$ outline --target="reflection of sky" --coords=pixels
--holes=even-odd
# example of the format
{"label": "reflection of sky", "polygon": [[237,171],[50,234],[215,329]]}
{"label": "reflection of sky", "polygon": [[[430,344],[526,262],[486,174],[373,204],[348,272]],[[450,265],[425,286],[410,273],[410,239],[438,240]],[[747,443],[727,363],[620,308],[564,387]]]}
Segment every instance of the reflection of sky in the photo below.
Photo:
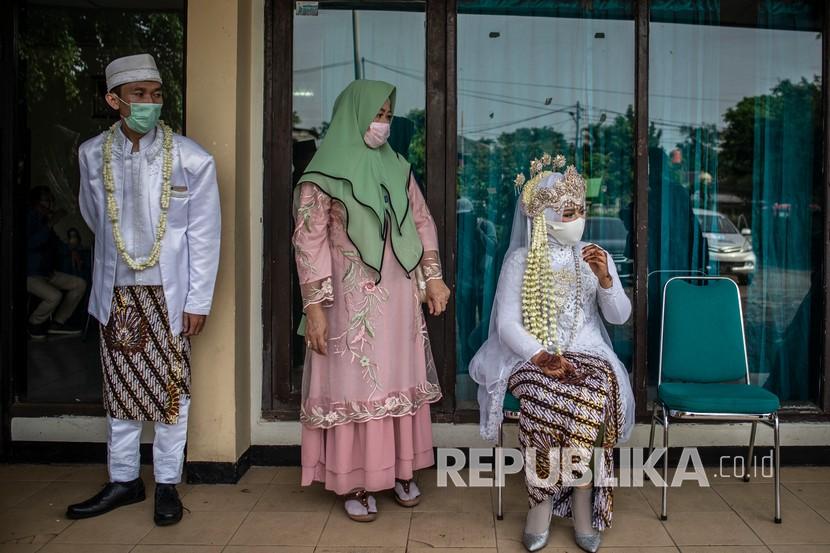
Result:
{"label": "reflection of sky", "polygon": [[[574,132],[575,103],[580,101],[580,125],[597,122],[604,112],[609,122],[633,103],[634,79],[634,21],[574,19],[519,16],[461,14],[458,18],[458,131],[472,138],[492,137],[524,127],[552,126],[570,138]],[[722,126],[724,112],[743,97],[766,93],[784,78],[796,81],[820,74],[821,42],[813,32],[653,23],[651,27],[650,86],[650,116],[663,132],[664,146],[671,147],[680,139],[679,125],[712,123]],[[295,17],[294,100],[303,127],[316,127],[329,118],[334,98],[354,77],[351,11],[320,10],[320,16]],[[398,86],[398,114],[424,107],[425,23],[424,13],[359,11],[359,52],[367,78],[387,80]]]}
{"label": "reflection of sky", "polygon": [[[322,122],[330,119],[332,107],[337,96],[355,77],[353,36],[351,11],[321,9],[318,16],[295,16],[294,39],[294,108],[301,118],[300,128],[319,128]],[[364,58],[365,78],[384,80],[397,86],[397,114],[403,115],[415,108],[423,109],[425,105],[425,18],[424,13],[360,11],[358,16],[359,34],[359,57]]]}
{"label": "reflection of sky", "polygon": [[[523,127],[552,126],[569,137],[573,135],[576,101],[580,102],[581,127],[587,121],[596,122],[604,110],[610,118],[614,112],[624,113],[634,99],[634,26],[632,21],[624,21],[476,15],[460,15],[459,19],[458,50],[459,132],[474,138],[491,137]],[[490,37],[492,33],[500,33],[497,38]]]}
{"label": "reflection of sky", "polygon": [[821,41],[815,32],[723,27],[709,27],[677,24],[655,23],[651,25],[650,86],[650,118],[660,123],[659,127],[663,132],[664,145],[674,145],[681,137],[679,125],[709,123],[722,127],[725,112],[743,98],[767,93],[780,82],[787,79],[797,82],[804,78],[810,81],[821,72]]}

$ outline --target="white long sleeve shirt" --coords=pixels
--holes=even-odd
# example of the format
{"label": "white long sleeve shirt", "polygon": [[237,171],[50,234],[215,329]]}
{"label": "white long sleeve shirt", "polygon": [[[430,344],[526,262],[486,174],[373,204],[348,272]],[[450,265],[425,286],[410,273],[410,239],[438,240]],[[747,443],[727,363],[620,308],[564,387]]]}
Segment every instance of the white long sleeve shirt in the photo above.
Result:
{"label": "white long sleeve shirt", "polygon": [[[124,166],[121,182],[115,185],[123,187],[123,204],[119,206],[120,216],[120,229],[128,253],[136,262],[144,262],[149,257],[157,230],[152,220],[152,202],[160,206],[160,196],[155,196],[150,193],[151,187],[148,181],[154,164],[148,164],[146,152],[148,148],[155,140],[157,132],[153,129],[139,140],[139,151],[132,152],[132,144],[122,132],[116,133],[113,148],[121,148],[123,152]],[[120,255],[117,258],[115,286],[162,285],[161,271],[158,264],[143,271],[135,271],[129,267]]]}

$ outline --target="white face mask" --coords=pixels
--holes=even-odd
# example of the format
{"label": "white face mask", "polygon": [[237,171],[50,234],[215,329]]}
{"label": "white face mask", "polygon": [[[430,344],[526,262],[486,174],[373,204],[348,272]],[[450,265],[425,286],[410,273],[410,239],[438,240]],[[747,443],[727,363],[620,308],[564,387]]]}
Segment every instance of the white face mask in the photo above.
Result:
{"label": "white face mask", "polygon": [[548,223],[547,228],[548,234],[559,243],[565,246],[575,246],[581,239],[584,231],[585,223],[585,217],[580,217],[572,221]]}
{"label": "white face mask", "polygon": [[364,135],[364,141],[371,149],[377,149],[387,142],[391,132],[391,125],[387,123],[372,122],[369,128]]}

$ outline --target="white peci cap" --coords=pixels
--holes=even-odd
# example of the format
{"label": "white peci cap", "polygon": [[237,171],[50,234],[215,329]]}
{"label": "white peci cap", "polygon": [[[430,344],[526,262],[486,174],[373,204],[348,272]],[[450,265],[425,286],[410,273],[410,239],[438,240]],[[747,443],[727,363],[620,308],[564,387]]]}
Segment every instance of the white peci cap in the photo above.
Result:
{"label": "white peci cap", "polygon": [[142,81],[150,81],[163,83],[154,59],[150,54],[137,54],[116,59],[109,64],[105,70],[107,91],[109,91],[118,86],[127,83]]}

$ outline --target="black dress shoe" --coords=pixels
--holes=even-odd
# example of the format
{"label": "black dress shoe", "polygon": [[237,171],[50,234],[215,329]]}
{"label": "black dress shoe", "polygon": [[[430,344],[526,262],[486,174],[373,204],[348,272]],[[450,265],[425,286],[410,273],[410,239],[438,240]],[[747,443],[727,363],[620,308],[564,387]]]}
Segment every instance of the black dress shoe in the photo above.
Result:
{"label": "black dress shoe", "polygon": [[157,484],[155,492],[155,503],[154,520],[157,526],[163,526],[172,525],[179,522],[182,517],[183,507],[177,491],[175,485],[171,484]]}
{"label": "black dress shoe", "polygon": [[87,501],[69,506],[66,513],[68,519],[80,519],[94,517],[111,511],[117,508],[145,500],[145,490],[143,481],[139,478],[129,482],[110,482],[97,494]]}

